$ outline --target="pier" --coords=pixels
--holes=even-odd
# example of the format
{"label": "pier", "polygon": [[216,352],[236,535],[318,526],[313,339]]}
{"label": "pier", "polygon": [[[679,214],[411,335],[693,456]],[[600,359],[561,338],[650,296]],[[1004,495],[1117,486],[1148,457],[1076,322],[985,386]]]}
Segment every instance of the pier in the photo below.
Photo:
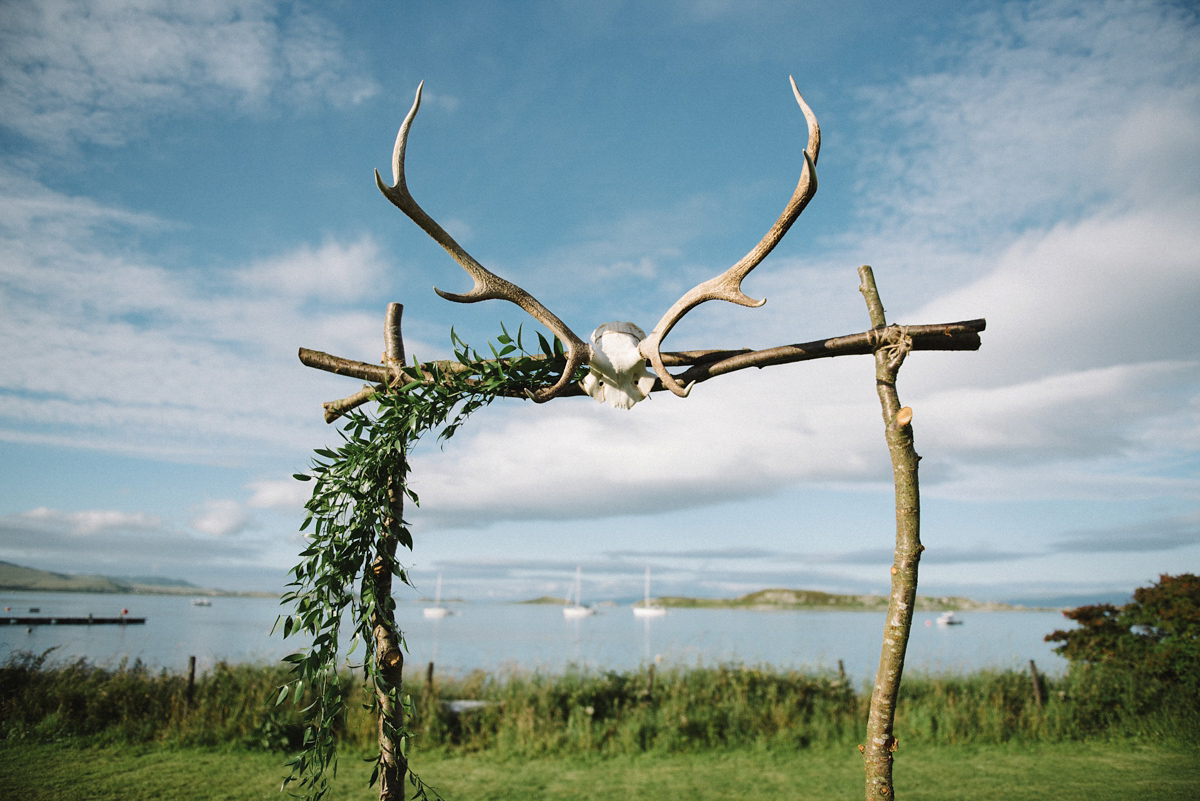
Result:
{"label": "pier", "polygon": [[126,616],[110,617],[97,617],[89,615],[85,617],[65,616],[0,616],[0,625],[22,625],[26,626],[43,625],[132,625],[145,624],[147,618]]}

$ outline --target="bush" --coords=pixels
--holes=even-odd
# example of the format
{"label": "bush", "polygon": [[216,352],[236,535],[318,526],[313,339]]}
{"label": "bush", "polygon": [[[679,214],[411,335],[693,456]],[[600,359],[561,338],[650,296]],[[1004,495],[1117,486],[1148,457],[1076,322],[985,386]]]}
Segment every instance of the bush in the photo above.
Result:
{"label": "bush", "polygon": [[1192,574],[1162,575],[1156,584],[1136,590],[1132,601],[1120,607],[1109,604],[1082,606],[1063,613],[1080,625],[1078,629],[1054,631],[1045,641],[1063,643],[1055,650],[1071,662],[1065,691],[1071,694],[1077,728],[1085,734],[1106,731],[1158,738],[1168,736],[1196,740],[1200,729],[1200,578]]}

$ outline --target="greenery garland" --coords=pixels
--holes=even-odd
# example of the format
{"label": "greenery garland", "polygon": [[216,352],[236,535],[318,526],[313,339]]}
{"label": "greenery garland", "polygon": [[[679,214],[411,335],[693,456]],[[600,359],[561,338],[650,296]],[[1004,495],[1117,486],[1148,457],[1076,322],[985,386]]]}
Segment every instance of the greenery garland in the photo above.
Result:
{"label": "greenery garland", "polygon": [[[539,335],[541,354],[528,353],[522,344],[520,328],[515,339],[501,326],[502,334],[490,348],[493,357],[485,360],[450,331],[455,358],[461,368],[449,369],[415,363],[409,371],[419,379],[374,395],[379,407],[373,416],[357,410],[349,412],[340,433],[344,443],[336,449],[317,449],[310,474],[295,474],[296,480],[316,481],[302,527],[309,541],[281,603],[294,605],[292,612],[277,618],[285,638],[299,633],[312,639],[309,646],[284,658],[291,665],[292,679],[281,687],[275,703],[305,704],[306,726],[301,750],[287,765],[292,769],[283,786],[296,781],[305,799],[319,800],[328,792],[327,772],[336,772],[336,731],[345,715],[346,681],[339,675],[340,627],[347,609],[355,626],[347,658],[362,641],[368,652],[362,663],[370,707],[378,714],[382,709],[375,687],[387,687],[370,652],[373,648],[372,621],[379,607],[389,621],[396,604],[392,597],[376,598],[371,570],[390,515],[389,488],[398,486],[415,505],[420,502],[408,485],[410,452],[422,436],[437,429],[439,443],[449,439],[471,414],[501,396],[522,396],[531,388],[552,384],[565,364],[562,344]],[[407,522],[401,519],[389,534],[411,551],[414,543]],[[414,733],[405,728],[386,732],[404,756]],[[412,713],[411,697],[395,698],[396,689],[390,688],[390,703],[403,705],[406,720]],[[410,771],[415,798],[427,798],[428,787]],[[406,569],[393,559],[391,573],[412,587]],[[369,781],[373,785],[379,776],[382,752]],[[403,634],[397,630],[397,636],[403,648]]]}

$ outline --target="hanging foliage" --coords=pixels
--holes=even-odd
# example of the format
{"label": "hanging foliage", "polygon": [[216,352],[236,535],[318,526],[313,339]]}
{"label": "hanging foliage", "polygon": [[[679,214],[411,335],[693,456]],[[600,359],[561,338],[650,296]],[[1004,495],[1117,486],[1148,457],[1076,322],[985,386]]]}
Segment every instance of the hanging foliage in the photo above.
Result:
{"label": "hanging foliage", "polygon": [[[308,540],[281,603],[293,607],[275,623],[285,638],[301,634],[311,644],[284,659],[292,665],[292,679],[281,687],[275,703],[305,704],[306,725],[302,749],[289,764],[292,770],[283,787],[295,781],[304,798],[318,800],[328,792],[328,772],[336,770],[336,738],[347,700],[345,682],[339,671],[342,648],[340,629],[347,610],[354,629],[346,656],[350,657],[361,643],[367,652],[361,665],[368,688],[368,703],[378,714],[386,704],[411,714],[411,699],[383,677],[375,628],[379,620],[392,621],[395,602],[390,592],[379,592],[381,585],[390,588],[390,575],[412,586],[407,572],[380,543],[388,536],[411,551],[413,543],[408,524],[398,512],[396,489],[416,505],[419,499],[408,485],[411,449],[428,433],[436,430],[439,443],[449,439],[472,413],[502,396],[521,396],[531,388],[553,383],[565,364],[562,345],[539,336],[541,354],[525,351],[519,329],[514,339],[504,328],[491,349],[492,358],[484,359],[451,332],[456,369],[415,364],[403,372],[417,376],[416,380],[375,393],[376,414],[350,410],[340,431],[343,442],[337,449],[317,449],[310,473],[294,475],[298,480],[315,482],[302,527]],[[387,742],[396,743],[404,761],[412,734],[402,722],[397,728],[391,715],[380,715]],[[427,798],[428,788],[410,771],[415,798]],[[379,779],[384,756],[381,750],[370,784]],[[378,581],[380,571],[390,574],[387,582]],[[402,633],[395,636],[403,648]]]}

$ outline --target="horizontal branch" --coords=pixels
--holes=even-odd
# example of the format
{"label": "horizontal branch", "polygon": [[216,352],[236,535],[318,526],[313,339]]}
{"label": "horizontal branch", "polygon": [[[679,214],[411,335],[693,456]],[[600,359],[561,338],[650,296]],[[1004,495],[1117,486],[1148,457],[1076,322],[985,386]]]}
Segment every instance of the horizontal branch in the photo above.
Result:
{"label": "horizontal branch", "polygon": [[[682,383],[702,382],[718,376],[753,367],[758,368],[779,364],[850,355],[871,354],[883,341],[875,330],[835,338],[760,350],[726,351],[723,357],[715,360],[701,359],[678,377]],[[979,319],[946,324],[907,326],[902,327],[912,341],[911,350],[951,351],[978,350],[981,344],[979,333],[986,328],[986,320]]]}
{"label": "horizontal branch", "polygon": [[[671,367],[688,367],[678,377],[681,383],[701,382],[736,371],[838,356],[870,354],[885,341],[877,331],[868,331],[844,336],[759,350],[736,349],[663,352],[664,365]],[[365,401],[394,381],[430,383],[437,372],[458,374],[474,372],[471,367],[449,359],[422,363],[419,368],[407,367],[402,370],[343,358],[300,347],[298,357],[305,366],[376,383],[378,387],[367,387],[347,398],[325,404],[327,423]],[[986,320],[977,319],[955,323],[907,326],[902,328],[912,342],[911,350],[946,351],[978,350],[981,343],[979,333],[986,329]],[[577,385],[571,385],[561,396],[576,396],[585,394]],[[652,391],[663,391],[662,383],[657,381]],[[528,397],[523,393],[513,392],[510,397]],[[551,358],[537,353],[529,359]]]}

